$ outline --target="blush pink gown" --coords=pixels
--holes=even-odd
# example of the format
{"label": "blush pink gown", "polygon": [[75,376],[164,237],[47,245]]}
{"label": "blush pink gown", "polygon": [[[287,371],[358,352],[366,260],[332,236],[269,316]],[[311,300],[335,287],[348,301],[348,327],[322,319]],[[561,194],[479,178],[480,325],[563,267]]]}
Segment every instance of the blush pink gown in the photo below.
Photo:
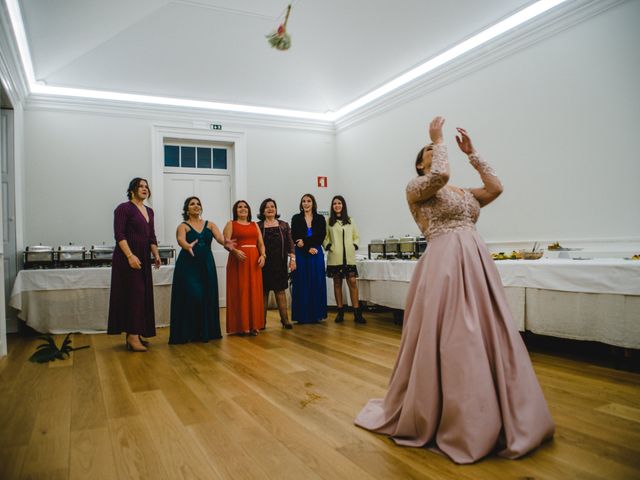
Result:
{"label": "blush pink gown", "polygon": [[[355,424],[374,432],[390,435],[398,445],[418,447],[429,446],[441,451],[458,464],[472,463],[493,452],[510,459],[521,457],[554,435],[554,425],[526,349],[514,324],[499,275],[488,250],[475,228],[481,206],[469,190],[456,190],[446,185],[441,172],[448,172],[446,147],[436,144],[430,173],[413,179],[407,186],[408,197],[426,192],[424,201],[409,203],[412,214],[428,240],[427,251],[417,263],[407,297],[400,348],[385,399],[371,399],[356,417]],[[469,158],[486,185],[499,181],[489,166],[474,154]]]}

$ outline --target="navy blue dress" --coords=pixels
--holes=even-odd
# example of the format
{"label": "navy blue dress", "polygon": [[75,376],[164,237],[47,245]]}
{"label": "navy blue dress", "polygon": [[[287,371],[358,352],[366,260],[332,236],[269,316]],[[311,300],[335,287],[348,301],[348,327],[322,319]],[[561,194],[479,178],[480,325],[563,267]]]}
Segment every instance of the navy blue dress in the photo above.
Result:
{"label": "navy blue dress", "polygon": [[182,248],[179,254],[175,265],[171,297],[170,326],[169,344],[177,344],[195,341],[206,342],[211,339],[221,339],[221,333],[219,315],[219,307],[218,286],[215,263],[211,249],[213,234],[205,222],[202,231],[198,232],[185,221],[189,229],[186,234],[186,242],[191,243],[197,239],[198,243],[193,246],[194,257]]}
{"label": "navy blue dress", "polygon": [[[306,235],[302,236],[293,232],[294,242],[301,237],[305,244],[303,248],[295,247],[296,262],[297,268],[292,274],[292,285],[291,289],[292,305],[292,320],[300,324],[309,323],[316,323],[327,317],[327,300],[324,253],[320,238],[324,239],[326,225],[324,221],[324,217],[318,216],[320,220],[310,227],[306,227]],[[309,248],[316,248],[318,252],[314,256],[308,252]],[[292,228],[294,223],[298,224],[300,220],[297,214],[292,221]],[[304,216],[300,219],[304,222]]]}

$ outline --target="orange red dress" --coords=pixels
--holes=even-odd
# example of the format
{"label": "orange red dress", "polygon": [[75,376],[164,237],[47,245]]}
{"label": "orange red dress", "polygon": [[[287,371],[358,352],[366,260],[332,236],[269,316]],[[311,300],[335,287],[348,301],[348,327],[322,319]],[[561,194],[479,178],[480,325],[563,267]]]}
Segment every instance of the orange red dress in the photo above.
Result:
{"label": "orange red dress", "polygon": [[265,324],[262,273],[258,261],[260,254],[257,247],[259,231],[256,222],[251,222],[245,226],[233,220],[231,238],[236,240],[236,248],[246,253],[246,259],[242,262],[231,252],[228,257],[226,273],[227,282],[226,289],[227,308],[226,319],[226,329],[228,334],[246,333],[263,328]]}

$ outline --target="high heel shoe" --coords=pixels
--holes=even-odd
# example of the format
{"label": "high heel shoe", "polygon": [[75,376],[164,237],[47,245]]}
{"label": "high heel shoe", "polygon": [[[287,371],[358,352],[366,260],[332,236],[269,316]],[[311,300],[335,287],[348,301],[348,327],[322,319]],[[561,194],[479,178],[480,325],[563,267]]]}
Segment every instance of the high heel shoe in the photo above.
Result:
{"label": "high heel shoe", "polygon": [[137,339],[138,340],[138,344],[136,344],[135,341],[131,343],[130,344],[129,339],[130,335],[126,334],[125,340],[125,344],[128,351],[139,352],[146,352],[147,349],[140,341],[139,335]]}
{"label": "high heel shoe", "polygon": [[143,336],[139,336],[140,343],[145,347],[148,347],[150,344],[150,342],[142,337]]}
{"label": "high heel shoe", "polygon": [[282,328],[287,329],[293,329],[293,324],[290,322],[289,321],[285,322],[285,321],[281,319],[280,321],[282,325]]}

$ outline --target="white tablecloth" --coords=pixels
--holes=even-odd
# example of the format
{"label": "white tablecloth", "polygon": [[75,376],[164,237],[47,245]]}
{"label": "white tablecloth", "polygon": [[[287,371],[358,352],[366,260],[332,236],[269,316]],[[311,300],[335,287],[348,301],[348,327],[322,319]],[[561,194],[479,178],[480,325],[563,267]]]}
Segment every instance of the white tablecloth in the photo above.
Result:
{"label": "white tablecloth", "polygon": [[[516,325],[519,329],[541,334],[573,339],[596,341],[627,348],[640,348],[640,262],[618,259],[574,260],[552,259],[499,261],[495,264],[501,276]],[[385,260],[363,260],[357,262],[361,298],[381,305],[403,309],[410,280],[416,266],[417,261]]]}
{"label": "white tablecloth", "polygon": [[[571,292],[634,295],[640,295],[640,262],[621,259],[568,260],[561,259],[541,259],[537,260],[502,260],[495,263],[505,287],[520,287]],[[360,278],[367,280],[387,280],[409,282],[418,261],[404,260],[364,260],[357,263]]]}
{"label": "white tablecloth", "polygon": [[[107,324],[111,269],[107,267],[93,268],[26,270],[18,272],[8,304],[18,311],[18,317],[35,330],[44,333],[63,333],[72,332],[93,333],[106,331]],[[169,311],[172,279],[174,266],[162,266],[159,270],[153,269],[155,318],[157,327],[169,325]]]}

